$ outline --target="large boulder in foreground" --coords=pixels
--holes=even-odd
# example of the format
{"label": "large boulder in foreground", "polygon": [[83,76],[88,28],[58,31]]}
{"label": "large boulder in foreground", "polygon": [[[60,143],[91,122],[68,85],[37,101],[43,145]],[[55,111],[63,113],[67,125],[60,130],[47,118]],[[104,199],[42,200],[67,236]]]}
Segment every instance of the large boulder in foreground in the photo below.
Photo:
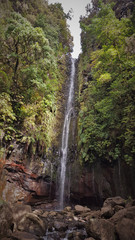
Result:
{"label": "large boulder in foreground", "polygon": [[46,232],[46,228],[45,220],[43,223],[43,221],[38,215],[36,211],[35,212],[32,212],[31,206],[22,204],[14,204],[12,208],[13,212],[14,228],[14,232],[18,231],[30,233],[36,235],[43,236]]}
{"label": "large boulder in foreground", "polygon": [[126,203],[125,199],[124,199],[119,196],[115,196],[117,197],[108,198],[104,201],[103,206],[101,209],[101,217],[108,219],[112,217],[114,214],[116,212],[122,209],[124,209],[125,203]]}
{"label": "large boulder in foreground", "polygon": [[36,215],[32,213],[27,213],[27,215],[26,213],[20,221],[19,220],[18,226],[18,230],[24,232],[24,231],[28,233],[34,234],[40,236],[44,236],[46,232],[47,227],[46,226],[44,222],[43,222],[41,218],[40,218]]}
{"label": "large boulder in foreground", "polygon": [[131,240],[135,239],[135,220],[124,217],[117,225],[116,227],[118,235],[120,240]]}
{"label": "large boulder in foreground", "polygon": [[0,200],[0,240],[15,239],[23,240],[27,239],[31,239],[33,240],[38,239],[38,236],[44,236],[46,232],[47,226],[45,219],[43,222],[42,218],[37,215],[36,212],[34,213],[29,205],[19,204],[19,203],[12,206],[2,200]]}
{"label": "large boulder in foreground", "polygon": [[119,240],[131,240],[135,239],[135,206],[131,206],[133,207],[126,208],[115,213],[111,219],[110,219],[116,226],[116,230],[119,237]]}
{"label": "large boulder in foreground", "polygon": [[92,237],[96,239],[109,240],[107,239],[111,240],[115,240],[115,228],[113,224],[108,221],[104,219],[97,219],[91,218],[87,224],[86,225],[86,229],[88,236]]}
{"label": "large boulder in foreground", "polygon": [[[89,237],[93,237],[94,239],[107,240],[114,240],[118,238],[120,240],[131,240],[135,239],[135,206],[127,207],[125,207],[130,205],[131,204],[126,205],[126,200],[118,196],[117,197],[109,198],[105,200],[99,216],[98,216],[95,211],[94,216],[90,214],[89,215],[88,219],[87,217],[86,230]],[[134,201],[132,201],[132,204],[134,204]]]}
{"label": "large boulder in foreground", "polygon": [[2,239],[2,237],[10,236],[12,232],[13,226],[13,221],[12,210],[8,204],[1,199],[0,200],[0,239]]}

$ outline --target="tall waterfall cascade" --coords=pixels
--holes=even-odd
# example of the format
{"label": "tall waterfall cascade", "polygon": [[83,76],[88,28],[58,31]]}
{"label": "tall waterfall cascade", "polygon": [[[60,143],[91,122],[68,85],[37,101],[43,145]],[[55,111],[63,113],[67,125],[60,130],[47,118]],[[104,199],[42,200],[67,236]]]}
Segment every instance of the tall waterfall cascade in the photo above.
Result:
{"label": "tall waterfall cascade", "polygon": [[60,174],[60,209],[63,209],[64,203],[64,194],[66,174],[66,168],[68,153],[68,141],[69,137],[70,123],[74,108],[73,105],[74,94],[74,90],[75,72],[75,59],[72,59],[71,72],[70,77],[70,81],[68,97],[67,102],[66,108],[64,121],[63,128],[62,136],[61,153],[61,160],[60,165],[61,163]]}

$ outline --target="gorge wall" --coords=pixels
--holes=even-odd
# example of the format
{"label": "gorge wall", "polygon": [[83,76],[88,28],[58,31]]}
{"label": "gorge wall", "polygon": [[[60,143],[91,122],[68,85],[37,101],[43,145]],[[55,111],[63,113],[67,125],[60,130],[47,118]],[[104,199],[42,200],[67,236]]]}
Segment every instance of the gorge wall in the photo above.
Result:
{"label": "gorge wall", "polygon": [[[129,55],[131,60],[134,64],[134,30],[134,1],[114,1],[113,5],[111,1],[103,1],[99,6],[98,1],[93,1],[93,8],[87,8],[87,16],[81,18],[80,23],[82,31],[81,35],[82,53],[79,58],[78,69],[78,81],[79,91],[78,103],[79,107],[77,129],[77,147],[78,151],[75,162],[71,166],[71,199],[75,202],[79,201],[82,204],[90,205],[94,204],[101,205],[106,197],[119,195],[125,198],[130,198],[135,196],[135,188],[133,183],[135,178],[134,149],[134,138],[132,134],[135,126],[133,122],[135,112],[134,105],[134,67],[127,64]],[[131,32],[124,32],[127,27],[127,23]],[[129,50],[128,44],[132,45],[132,51]],[[129,44],[129,39],[133,42]],[[127,111],[131,106],[131,110]]]}
{"label": "gorge wall", "polygon": [[[66,24],[66,17],[60,4],[48,5],[47,1],[40,1],[39,8],[32,0],[27,4],[22,1],[7,1],[1,2],[1,18],[4,27],[0,26],[1,32],[2,53],[0,61],[0,80],[3,85],[0,93],[1,103],[0,115],[1,119],[0,132],[1,136],[0,140],[1,148],[0,154],[1,158],[0,165],[0,196],[9,202],[22,202],[34,205],[40,205],[44,204],[49,207],[56,207],[57,203],[54,199],[58,196],[58,178],[60,162],[60,150],[65,109],[67,97],[71,64],[72,38]],[[80,20],[82,31],[81,37],[82,47],[82,53],[76,63],[75,98],[74,106],[75,110],[71,119],[69,138],[66,181],[65,185],[67,202],[91,206],[101,206],[106,198],[118,195],[126,199],[135,197],[134,135],[134,109],[133,105],[134,99],[134,24],[134,2],[129,0],[115,1],[113,8],[106,4],[112,2],[108,0],[104,6],[97,6],[98,1],[93,1],[93,9],[88,9],[87,16]],[[16,33],[26,26],[28,31],[24,32],[23,41],[27,39],[25,44],[16,39]],[[107,28],[103,29],[103,23],[106,18],[108,23]],[[95,33],[96,21],[98,21],[100,28]],[[33,59],[28,55],[28,51],[34,51]],[[9,23],[6,18],[10,11],[11,12]],[[40,42],[36,42],[40,34]],[[38,35],[31,35],[31,31]],[[33,60],[35,65],[30,65]],[[44,54],[41,56],[41,49]],[[115,32],[110,32],[114,28]],[[28,42],[30,38],[30,48]]]}
{"label": "gorge wall", "polygon": [[0,196],[10,202],[22,201],[31,203],[43,201],[55,198],[56,188],[56,174],[59,163],[62,125],[64,120],[64,114],[70,70],[72,46],[73,48],[72,38],[68,28],[66,20],[69,16],[64,13],[61,4],[48,4],[48,1],[39,0],[38,2],[32,1],[17,1],[7,0],[5,1],[0,1],[0,18],[1,22],[0,27],[0,46],[1,50],[0,63],[0,82],[1,86],[0,91],[0,176]]}

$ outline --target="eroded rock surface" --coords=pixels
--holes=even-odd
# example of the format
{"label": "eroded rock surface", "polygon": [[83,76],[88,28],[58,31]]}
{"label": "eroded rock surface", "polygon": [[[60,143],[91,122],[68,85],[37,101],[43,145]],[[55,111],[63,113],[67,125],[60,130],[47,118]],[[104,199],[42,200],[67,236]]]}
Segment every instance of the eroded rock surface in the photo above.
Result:
{"label": "eroded rock surface", "polygon": [[54,199],[55,195],[55,186],[54,182],[50,181],[49,177],[38,176],[38,175],[32,172],[27,168],[23,165],[18,163],[13,162],[9,162],[7,161],[4,167],[4,169],[2,179],[0,183],[5,184],[1,190],[0,194],[5,201],[12,203],[19,201],[24,203],[33,204],[39,202],[37,201],[42,202],[42,200],[49,199]]}

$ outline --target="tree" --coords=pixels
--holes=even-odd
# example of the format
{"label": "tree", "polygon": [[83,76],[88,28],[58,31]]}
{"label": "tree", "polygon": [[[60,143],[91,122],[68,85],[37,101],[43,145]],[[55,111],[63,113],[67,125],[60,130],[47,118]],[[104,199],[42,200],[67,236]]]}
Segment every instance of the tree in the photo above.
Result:
{"label": "tree", "polygon": [[[110,4],[101,4],[100,9],[97,15],[86,21],[83,18],[82,28],[85,33],[86,38],[83,44],[85,44],[84,51],[81,58],[83,62],[80,63],[80,67],[85,64],[84,69],[91,72],[89,73],[90,77],[90,81],[82,85],[82,89],[80,89],[80,101],[81,105],[79,121],[79,126],[80,130],[79,134],[80,138],[79,142],[83,161],[94,161],[99,158],[104,161],[114,162],[120,158],[125,159],[127,163],[131,163],[134,159],[135,146],[134,143],[134,136],[135,126],[134,122],[135,110],[134,103],[135,99],[134,97],[135,77],[134,73],[135,63],[135,59],[131,42],[134,37],[134,32],[135,30],[130,19],[128,18],[117,19]],[[96,44],[93,48],[93,38]]]}
{"label": "tree", "polygon": [[[13,82],[12,86],[15,92],[20,91],[24,93],[25,99],[29,100],[32,96],[32,91],[37,90],[45,89],[46,85],[45,81],[55,72],[56,66],[55,58],[52,50],[49,45],[48,41],[45,37],[42,29],[38,27],[34,29],[31,24],[19,14],[13,13],[10,18],[7,30],[5,33],[5,39],[3,49],[4,47],[5,53],[3,50],[3,55],[1,56],[2,60],[2,68],[7,70],[7,65],[10,72]],[[30,92],[26,94],[26,89]]]}

